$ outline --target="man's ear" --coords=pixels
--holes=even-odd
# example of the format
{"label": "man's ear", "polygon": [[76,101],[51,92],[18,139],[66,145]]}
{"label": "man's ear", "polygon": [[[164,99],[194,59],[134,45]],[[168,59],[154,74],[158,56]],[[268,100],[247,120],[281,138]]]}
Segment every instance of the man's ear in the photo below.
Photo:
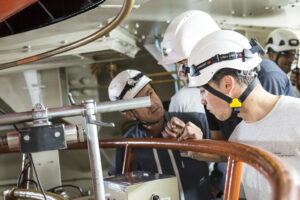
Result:
{"label": "man's ear", "polygon": [[134,111],[126,111],[125,113],[125,117],[132,120],[137,120],[133,112]]}
{"label": "man's ear", "polygon": [[268,55],[270,60],[275,61],[276,57],[276,53],[272,51],[269,51]]}
{"label": "man's ear", "polygon": [[223,82],[226,93],[227,94],[231,93],[233,89],[235,86],[235,80],[232,76],[228,75],[226,75],[225,77],[224,75],[222,82]]}

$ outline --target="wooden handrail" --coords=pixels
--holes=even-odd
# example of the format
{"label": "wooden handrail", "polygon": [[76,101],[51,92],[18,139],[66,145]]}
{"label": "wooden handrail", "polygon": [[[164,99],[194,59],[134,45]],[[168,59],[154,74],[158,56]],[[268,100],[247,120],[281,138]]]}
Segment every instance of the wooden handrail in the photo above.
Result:
{"label": "wooden handrail", "polygon": [[[229,141],[204,140],[198,141],[191,140],[180,142],[176,141],[178,140],[157,138],[153,139],[140,139],[124,138],[122,139],[107,139],[99,140],[99,144],[101,148],[127,148],[127,156],[130,160],[125,161],[126,165],[123,170],[126,171],[130,171],[131,165],[133,158],[133,150],[136,148],[146,148],[169,149],[201,152],[215,154],[228,157],[228,171],[227,171],[224,195],[224,200],[231,200],[238,199],[239,187],[241,176],[242,163],[245,163],[253,167],[266,177],[270,184],[272,189],[273,200],[278,200],[291,199],[295,192],[300,191],[296,184],[295,177],[295,173],[297,173],[294,169],[280,159],[280,158],[273,154],[256,147]],[[68,149],[83,149],[87,148],[87,144],[85,143],[68,144]],[[6,147],[0,147],[0,153],[8,153],[9,149]]]}
{"label": "wooden handrail", "polygon": [[[295,179],[295,173],[297,173],[294,169],[280,159],[280,158],[273,154],[256,147],[234,142],[209,140],[193,141],[194,140],[180,142],[170,139],[135,139],[128,138],[124,139],[108,139],[100,140],[99,144],[101,148],[139,148],[146,148],[169,149],[200,152],[207,153],[216,154],[228,157],[228,165],[231,169],[231,174],[227,173],[225,186],[226,184],[228,188],[224,193],[224,200],[231,200],[238,199],[239,187],[241,176],[242,163],[246,163],[253,167],[266,177],[270,184],[272,189],[273,200],[291,199],[294,194],[298,190]],[[67,149],[77,149],[86,148],[86,143],[70,144]],[[131,163],[134,156],[126,155],[131,158]],[[131,169],[122,169],[129,172]],[[127,165],[129,161],[126,161]]]}

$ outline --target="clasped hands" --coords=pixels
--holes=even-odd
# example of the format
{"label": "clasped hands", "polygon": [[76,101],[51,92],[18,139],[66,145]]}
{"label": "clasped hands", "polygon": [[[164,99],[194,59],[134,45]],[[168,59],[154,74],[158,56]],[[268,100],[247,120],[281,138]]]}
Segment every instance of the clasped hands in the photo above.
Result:
{"label": "clasped hands", "polygon": [[203,137],[203,133],[200,128],[191,122],[184,123],[183,121],[176,117],[172,117],[170,121],[168,121],[166,126],[162,134],[164,138],[177,138],[178,141],[181,141],[189,139],[200,140],[202,140]]}

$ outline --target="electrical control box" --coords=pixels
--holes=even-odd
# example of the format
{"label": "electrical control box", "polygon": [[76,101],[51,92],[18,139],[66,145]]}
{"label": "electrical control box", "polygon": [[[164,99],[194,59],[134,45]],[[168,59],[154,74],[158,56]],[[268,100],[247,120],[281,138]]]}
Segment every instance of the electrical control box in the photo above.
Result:
{"label": "electrical control box", "polygon": [[121,175],[117,175],[108,177],[104,179],[105,191],[106,195],[105,199],[108,200],[169,200],[179,200],[179,196],[177,180],[175,176],[153,173],[139,171],[137,172],[132,172]]}

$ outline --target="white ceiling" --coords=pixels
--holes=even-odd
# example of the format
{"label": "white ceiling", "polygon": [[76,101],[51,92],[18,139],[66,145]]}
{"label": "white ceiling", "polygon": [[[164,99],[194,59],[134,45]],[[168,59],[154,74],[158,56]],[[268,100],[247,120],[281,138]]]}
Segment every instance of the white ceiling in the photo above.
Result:
{"label": "white ceiling", "polygon": [[[136,44],[141,47],[146,43],[153,43],[154,35],[154,29],[156,28],[161,36],[170,21],[180,13],[189,9],[199,9],[210,13],[220,25],[221,27],[231,29],[244,30],[250,34],[258,35],[257,37],[263,38],[271,30],[277,27],[288,27],[300,29],[300,5],[299,0],[183,0],[137,0],[131,13],[128,18],[118,29],[126,33],[109,44],[107,39],[101,39],[78,49],[62,54],[68,59],[60,59],[59,63],[56,59],[50,58],[38,64],[48,65],[46,67],[57,67],[66,63],[88,64],[94,61],[91,59],[78,59],[82,53],[90,53],[112,48],[117,43],[111,44],[117,40],[120,47],[114,47],[116,51],[121,53],[128,52],[122,45],[127,43],[136,49]],[[105,25],[108,21],[118,13],[123,2],[119,0],[108,0],[97,8],[62,22],[32,31],[27,32],[7,37],[0,38],[0,64],[47,51],[77,40],[94,32]],[[29,64],[25,67],[19,67],[0,71],[0,74],[10,73],[19,70],[32,68],[36,68],[37,64]],[[131,52],[131,58],[136,53]],[[124,39],[123,43],[119,42]]]}

